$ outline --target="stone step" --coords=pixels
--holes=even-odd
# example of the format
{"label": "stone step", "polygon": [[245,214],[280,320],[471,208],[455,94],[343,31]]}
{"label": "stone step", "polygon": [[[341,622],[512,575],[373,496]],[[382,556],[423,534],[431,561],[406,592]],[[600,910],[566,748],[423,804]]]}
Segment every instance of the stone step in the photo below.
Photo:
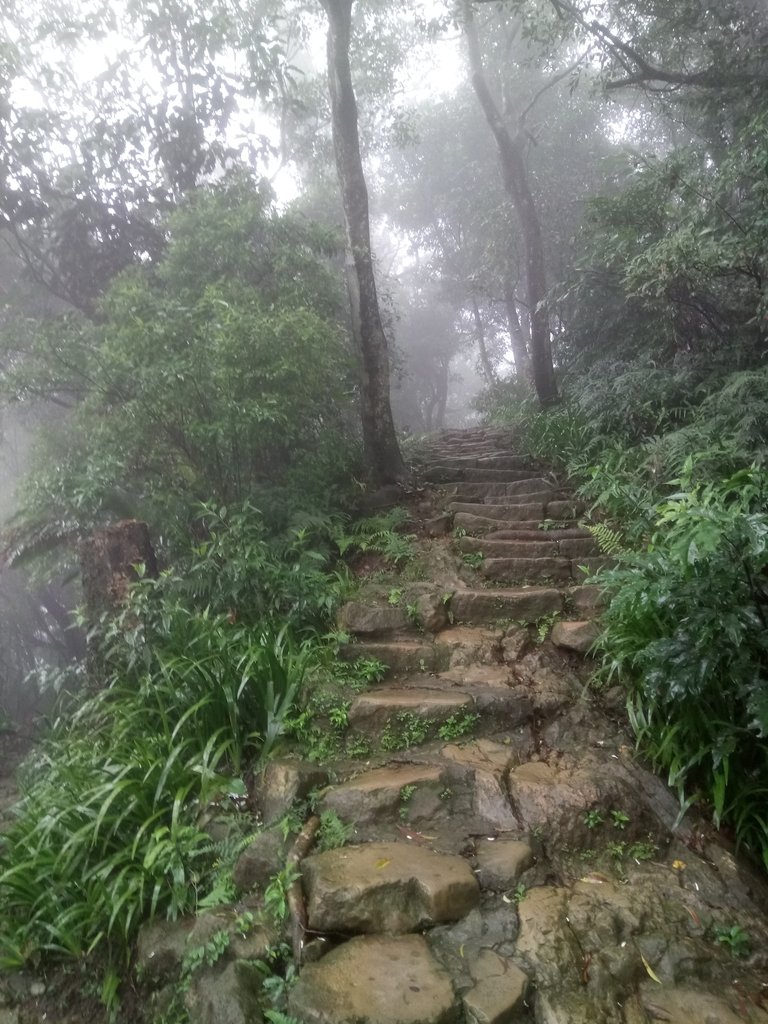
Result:
{"label": "stone step", "polygon": [[532,503],[510,504],[506,505],[496,504],[480,504],[472,502],[451,501],[448,506],[449,511],[459,514],[467,514],[507,523],[511,525],[524,522],[528,524],[541,522],[545,517],[544,513],[545,505],[543,501]]}
{"label": "stone step", "polygon": [[523,522],[548,525],[547,523],[572,525],[585,510],[585,504],[557,499],[533,502],[517,501],[503,502],[499,496],[493,500],[481,502],[468,502],[456,500],[449,502],[448,509],[455,513],[464,513],[491,519],[502,520],[514,525]]}
{"label": "stone step", "polygon": [[349,709],[349,723],[351,727],[370,736],[379,736],[389,728],[395,730],[404,719],[418,719],[429,724],[439,725],[454,715],[472,709],[473,699],[469,693],[448,692],[438,687],[427,688],[423,686],[423,677],[418,677],[413,686],[403,685],[396,687],[373,687],[353,700]]}
{"label": "stone step", "polygon": [[368,640],[363,643],[346,645],[340,649],[341,656],[346,660],[353,661],[361,657],[376,659],[384,663],[388,668],[387,676],[408,674],[438,672],[448,667],[451,653],[449,646],[439,643],[433,643],[417,640],[398,639],[382,640]]}
{"label": "stone step", "polygon": [[493,454],[469,455],[458,456],[447,453],[441,457],[437,456],[430,459],[430,463],[434,468],[451,470],[478,469],[510,470],[514,471],[523,470],[532,472],[534,465],[531,459],[524,456],[520,456]]}
{"label": "stone step", "polygon": [[538,580],[548,580],[562,582],[573,580],[573,565],[571,559],[555,557],[493,557],[485,560],[479,570],[487,579],[515,581]]}
{"label": "stone step", "polygon": [[[496,532],[500,529],[530,532],[537,534],[545,532],[539,529],[541,521],[537,519],[527,520],[517,520],[501,518],[493,518],[471,512],[455,511],[453,521],[454,528],[460,531],[479,533],[490,531]],[[484,510],[485,506],[470,504],[452,503],[452,508],[458,506]]]}
{"label": "stone step", "polygon": [[[424,686],[424,677],[404,678],[395,687],[376,686],[354,699],[349,710],[349,726],[375,741],[387,737],[387,749],[403,749],[439,736],[448,739],[469,734],[475,736],[504,729],[514,729],[529,722],[534,711],[529,691],[518,683],[508,665],[464,666],[432,677],[430,686]],[[567,650],[575,649],[566,643]]]}
{"label": "stone step", "polygon": [[426,939],[419,935],[401,936],[362,936],[353,938],[332,950],[318,962],[309,964],[302,970],[297,982],[289,991],[288,1012],[292,1018],[316,1024],[456,1024],[462,1017],[450,976],[434,956]]}
{"label": "stone step", "polygon": [[600,568],[608,568],[615,564],[615,560],[599,557],[589,557],[572,559],[560,557],[552,558],[495,557],[484,560],[480,568],[483,575],[488,579],[515,582],[545,579],[562,582],[571,580],[580,584]]}
{"label": "stone step", "polygon": [[564,557],[568,558],[591,557],[599,555],[599,550],[593,538],[589,535],[585,538],[567,538],[562,540],[552,539],[548,533],[541,532],[538,536],[532,539],[505,539],[464,537],[457,539],[456,546],[464,553],[481,553],[487,558],[499,557],[503,558],[528,557]]}
{"label": "stone step", "polygon": [[592,534],[587,529],[577,526],[561,529],[543,529],[538,526],[532,529],[523,529],[519,528],[496,530],[483,536],[485,540],[533,540],[552,539],[556,541],[578,539],[593,540]]}
{"label": "stone step", "polygon": [[517,469],[486,469],[473,466],[462,467],[458,466],[434,465],[423,473],[424,480],[434,483],[496,483],[500,484],[513,483],[529,480],[540,479],[530,467]]}
{"label": "stone step", "polygon": [[[472,503],[497,504],[513,503],[517,504],[536,501],[549,501],[556,496],[555,488],[550,482],[537,478],[526,477],[517,481],[499,482],[450,482],[445,487],[446,498],[453,501],[466,501]],[[495,499],[505,499],[500,502]],[[526,495],[535,496],[526,498]]]}
{"label": "stone step", "polygon": [[539,478],[535,478],[529,468],[516,469],[488,467],[486,464],[476,468],[464,470],[462,479],[468,482],[492,482],[509,483],[522,480],[541,479],[543,484],[549,482]]}
{"label": "stone step", "polygon": [[425,847],[401,842],[375,842],[331,850],[307,857],[301,864],[302,880],[306,894],[309,930],[319,933],[371,934],[415,932],[442,923],[458,920],[474,909],[480,898],[479,885],[467,860],[459,856],[437,853]]}
{"label": "stone step", "polygon": [[412,798],[418,792],[424,802],[424,817],[431,818],[435,806],[440,806],[440,793],[444,787],[445,764],[393,764],[366,771],[326,791],[318,802],[318,811],[334,811],[344,822],[356,824],[367,824],[387,819],[397,819],[403,804],[403,791],[411,794],[408,803],[409,818],[418,822],[420,803]]}
{"label": "stone step", "polygon": [[554,588],[531,587],[507,590],[468,590],[456,591],[451,598],[450,608],[457,622],[482,624],[506,619],[527,623],[534,623],[551,614],[562,612],[564,605],[564,593]]}

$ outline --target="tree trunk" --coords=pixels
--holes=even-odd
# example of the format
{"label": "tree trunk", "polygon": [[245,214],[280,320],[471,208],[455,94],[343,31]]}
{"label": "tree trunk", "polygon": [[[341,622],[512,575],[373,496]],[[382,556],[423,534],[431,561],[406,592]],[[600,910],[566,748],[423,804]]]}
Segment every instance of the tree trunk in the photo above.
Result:
{"label": "tree trunk", "polygon": [[467,38],[472,84],[497,144],[504,186],[515,207],[520,223],[525,253],[526,277],[531,329],[531,357],[534,385],[541,405],[545,407],[557,403],[558,397],[552,360],[548,312],[545,303],[547,289],[543,243],[539,219],[529,182],[522,145],[518,138],[513,138],[492,96],[484,74],[479,42],[470,2],[464,2],[464,30]]}
{"label": "tree trunk", "polygon": [[[87,624],[94,627],[104,616],[116,616],[126,605],[131,584],[138,578],[136,566],[142,564],[144,577],[156,578],[158,573],[155,555],[146,523],[134,520],[124,520],[93,534],[82,543],[80,550],[80,566]],[[87,644],[86,668],[89,687],[94,690],[103,687],[105,680],[106,658],[97,634],[90,634]]]}
{"label": "tree trunk", "polygon": [[493,388],[497,382],[493,367],[489,357],[485,341],[485,334],[479,307],[476,298],[472,295],[471,300],[472,312],[475,325],[481,365],[488,387]]}
{"label": "tree trunk", "polygon": [[445,420],[448,397],[449,373],[450,359],[444,359],[440,361],[436,387],[437,393],[437,407],[435,415],[435,429],[440,430],[445,430]]}
{"label": "tree trunk", "polygon": [[512,350],[516,372],[519,378],[527,383],[532,383],[533,377],[531,361],[527,346],[525,334],[518,314],[513,285],[506,277],[504,283],[505,303]]}
{"label": "tree trunk", "polygon": [[349,59],[352,0],[321,0],[328,17],[327,59],[334,148],[346,228],[346,273],[351,312],[352,331],[361,366],[361,410],[364,446],[369,470],[374,483],[381,485],[402,479],[406,474],[395,431],[390,402],[390,376],[387,341],[382,324],[375,283],[371,250],[368,199],[359,146],[357,106],[352,83]]}

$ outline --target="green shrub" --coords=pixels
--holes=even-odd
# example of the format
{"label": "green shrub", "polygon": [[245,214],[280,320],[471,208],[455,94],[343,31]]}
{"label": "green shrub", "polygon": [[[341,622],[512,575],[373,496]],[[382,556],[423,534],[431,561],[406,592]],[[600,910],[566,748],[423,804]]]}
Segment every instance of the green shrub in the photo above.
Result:
{"label": "green shrub", "polygon": [[762,858],[768,868],[768,824],[764,811],[768,787],[768,652],[768,473],[759,469],[744,470],[722,483],[691,484],[692,459],[686,476],[679,481],[679,490],[656,507],[656,526],[646,552],[622,557],[620,566],[598,576],[613,596],[603,618],[602,642],[608,676],[617,672],[628,688],[630,717],[641,747],[667,774],[685,806],[698,796],[710,802],[715,823],[733,826],[738,840]]}
{"label": "green shrub", "polygon": [[102,674],[103,690],[85,697],[72,697],[24,774],[19,816],[0,846],[0,966],[20,966],[48,953],[78,957],[96,951],[113,960],[124,955],[141,921],[154,915],[174,917],[192,911],[221,886],[217,878],[217,850],[200,826],[209,804],[245,794],[241,775],[248,764],[267,757],[286,730],[309,671],[326,660],[308,626],[327,624],[337,578],[323,576],[328,554],[312,549],[308,533],[269,545],[258,512],[247,509],[204,511],[201,522],[207,538],[194,549],[183,574],[138,581],[121,616],[105,620],[93,631],[94,656]]}

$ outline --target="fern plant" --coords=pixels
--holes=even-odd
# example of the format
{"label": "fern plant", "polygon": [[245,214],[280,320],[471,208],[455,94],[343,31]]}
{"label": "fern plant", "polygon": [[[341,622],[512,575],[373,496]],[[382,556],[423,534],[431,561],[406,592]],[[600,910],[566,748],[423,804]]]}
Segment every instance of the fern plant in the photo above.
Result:
{"label": "fern plant", "polygon": [[600,522],[584,525],[594,538],[602,554],[613,557],[628,553],[626,541],[622,532],[609,526],[605,523]]}

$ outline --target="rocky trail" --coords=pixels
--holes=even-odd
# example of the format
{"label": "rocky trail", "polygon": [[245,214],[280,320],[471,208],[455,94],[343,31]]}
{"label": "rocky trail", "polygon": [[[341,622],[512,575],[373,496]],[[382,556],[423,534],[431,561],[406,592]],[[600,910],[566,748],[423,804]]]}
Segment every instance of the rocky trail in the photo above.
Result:
{"label": "rocky trail", "polygon": [[[312,955],[324,936],[330,951],[304,966],[288,1000],[290,1013],[306,1024],[411,1024],[535,1022],[539,1024],[615,1024],[767,1021],[765,888],[710,831],[689,820],[673,831],[679,806],[664,784],[637,764],[622,719],[622,695],[612,692],[601,708],[585,689],[599,591],[580,582],[601,561],[590,532],[577,524],[582,509],[552,479],[512,453],[504,433],[476,430],[445,433],[424,452],[424,478],[437,487],[442,506],[428,522],[435,578],[413,586],[395,606],[374,586],[343,610],[342,621],[358,640],[353,651],[374,656],[390,666],[387,678],[351,701],[350,726],[379,740],[388,733],[425,739],[339,779],[323,793],[318,810],[331,810],[357,829],[350,845],[304,859],[302,871]],[[445,550],[453,545],[463,554],[476,581],[451,577]],[[285,765],[274,765],[265,788],[279,793],[285,784]]]}
{"label": "rocky trail", "polygon": [[[205,949],[223,931],[229,935],[216,962],[193,973],[184,999],[192,1024],[255,1024],[264,974],[258,965],[281,938],[278,927],[259,915],[267,885],[291,858],[291,842],[275,824],[311,794],[312,808],[300,854],[293,853],[301,877],[284,876],[299,967],[297,980],[283,992],[286,1014],[304,1024],[606,1024],[768,1022],[768,900],[764,880],[693,814],[675,828],[679,804],[664,784],[636,761],[619,690],[596,694],[587,686],[600,592],[581,581],[601,560],[589,531],[579,525],[580,507],[552,476],[512,453],[504,432],[476,429],[443,433],[420,452],[423,492],[412,512],[421,529],[418,573],[387,578],[372,572],[341,612],[340,623],[350,636],[347,658],[377,659],[388,667],[384,678],[343,702],[344,743],[334,761],[285,756],[270,763],[255,791],[265,829],[241,855],[234,878],[247,894],[238,905],[217,908],[186,921],[153,923],[143,928],[136,957],[143,978],[162,995],[191,949]],[[346,845],[321,851],[311,842],[318,819],[335,824]],[[243,915],[252,913],[254,925],[243,929]]]}

